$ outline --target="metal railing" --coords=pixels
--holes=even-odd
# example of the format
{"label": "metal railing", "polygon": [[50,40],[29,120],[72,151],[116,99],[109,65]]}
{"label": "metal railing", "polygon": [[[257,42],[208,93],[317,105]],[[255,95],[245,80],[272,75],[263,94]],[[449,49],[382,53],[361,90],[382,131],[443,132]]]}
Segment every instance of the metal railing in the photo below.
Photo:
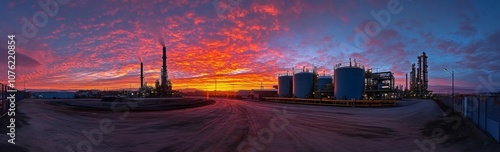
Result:
{"label": "metal railing", "polygon": [[364,65],[359,63],[353,62],[347,62],[345,63],[341,63],[337,64],[334,66],[334,70],[338,68],[349,67],[355,67],[359,68],[364,69]]}
{"label": "metal railing", "polygon": [[314,69],[311,69],[306,68],[302,69],[295,69],[293,70],[293,74],[306,72],[307,73],[314,73],[315,72]]}
{"label": "metal railing", "polygon": [[293,76],[293,72],[289,72],[291,73],[280,73],[279,72],[278,77],[285,76]]}
{"label": "metal railing", "polygon": [[479,129],[493,137],[496,141],[500,142],[500,95],[496,95],[478,95],[456,96],[452,100],[451,96],[441,96],[436,98],[443,102],[442,103],[451,109],[461,114],[468,119],[479,128]]}

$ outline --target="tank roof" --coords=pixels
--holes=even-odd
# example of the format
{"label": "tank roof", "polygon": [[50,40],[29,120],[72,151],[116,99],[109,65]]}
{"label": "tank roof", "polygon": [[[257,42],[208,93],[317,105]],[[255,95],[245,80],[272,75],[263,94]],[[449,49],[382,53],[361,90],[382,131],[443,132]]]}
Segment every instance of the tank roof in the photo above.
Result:
{"label": "tank roof", "polygon": [[334,69],[341,68],[359,68],[364,70],[364,65],[359,63],[353,62],[355,63],[346,62],[348,63],[340,63],[335,65],[334,68]]}

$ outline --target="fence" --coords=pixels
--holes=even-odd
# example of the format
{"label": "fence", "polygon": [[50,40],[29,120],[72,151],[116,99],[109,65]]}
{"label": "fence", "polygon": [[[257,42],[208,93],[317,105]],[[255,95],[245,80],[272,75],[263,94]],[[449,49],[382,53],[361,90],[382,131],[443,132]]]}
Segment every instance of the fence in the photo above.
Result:
{"label": "fence", "polygon": [[467,118],[477,126],[481,130],[487,133],[495,139],[495,140],[500,142],[500,124],[499,126],[500,118],[500,95],[478,95],[456,96],[453,101],[449,96],[445,97],[443,96],[438,98],[444,104],[449,107],[455,111],[460,113],[466,118]]}
{"label": "fence", "polygon": [[[12,94],[11,92],[7,92],[7,90],[14,90],[14,89],[4,84],[2,84],[0,83],[1,90],[0,95],[0,118],[4,116],[8,111],[10,107],[10,103],[11,104],[7,98],[8,97]],[[19,90],[15,93],[16,101],[15,99],[16,104],[20,101],[24,99],[26,93],[23,91],[19,91]]]}

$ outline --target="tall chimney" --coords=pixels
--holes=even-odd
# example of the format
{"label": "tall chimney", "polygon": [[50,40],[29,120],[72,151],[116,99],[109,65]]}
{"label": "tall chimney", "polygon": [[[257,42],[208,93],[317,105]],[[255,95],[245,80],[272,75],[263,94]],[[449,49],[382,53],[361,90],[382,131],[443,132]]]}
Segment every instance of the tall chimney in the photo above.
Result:
{"label": "tall chimney", "polygon": [[427,58],[428,58],[425,52],[422,53],[422,58],[421,56],[423,64],[423,65],[422,69],[423,67],[423,74],[422,72],[423,76],[422,75],[423,82],[423,90],[426,91],[427,91],[428,87],[428,71]]}
{"label": "tall chimney", "polygon": [[422,74],[423,69],[422,62],[422,57],[420,56],[417,57],[418,61],[417,76],[417,85],[419,96],[421,96],[423,83],[422,77],[423,73]]}
{"label": "tall chimney", "polygon": [[416,76],[415,65],[414,62],[412,65],[412,69],[410,73],[410,91],[412,92],[416,91]]}
{"label": "tall chimney", "polygon": [[406,73],[406,82],[405,91],[409,90],[408,89],[408,73],[406,71],[405,75]]}
{"label": "tall chimney", "polygon": [[143,73],[143,62],[141,62],[140,65],[140,81],[141,85],[140,85],[142,89],[143,87],[143,83],[144,85],[143,80],[144,80]]}
{"label": "tall chimney", "polygon": [[162,55],[163,62],[162,66],[161,81],[161,85],[162,89],[164,89],[168,86],[166,86],[167,80],[166,59],[167,58],[166,55],[166,48],[167,47],[163,46],[163,57]]}

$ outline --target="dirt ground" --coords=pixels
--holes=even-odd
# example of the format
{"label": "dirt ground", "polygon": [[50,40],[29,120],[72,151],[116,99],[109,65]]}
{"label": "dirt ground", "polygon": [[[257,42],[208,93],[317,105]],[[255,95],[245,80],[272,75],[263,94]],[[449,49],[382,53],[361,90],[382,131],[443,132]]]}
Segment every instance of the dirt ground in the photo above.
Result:
{"label": "dirt ground", "polygon": [[15,146],[7,145],[7,136],[0,136],[0,149],[9,148],[13,150],[40,151],[222,151],[383,151],[499,151],[499,144],[480,131],[474,126],[463,121],[458,122],[454,114],[447,114],[432,100],[400,100],[397,107],[375,108],[358,108],[287,104],[215,98],[216,103],[204,106],[177,110],[142,112],[134,112],[133,107],[123,106],[119,110],[103,111],[81,110],[53,104],[52,100],[41,101],[28,99],[19,104],[19,110],[23,115],[25,122],[17,131]]}

